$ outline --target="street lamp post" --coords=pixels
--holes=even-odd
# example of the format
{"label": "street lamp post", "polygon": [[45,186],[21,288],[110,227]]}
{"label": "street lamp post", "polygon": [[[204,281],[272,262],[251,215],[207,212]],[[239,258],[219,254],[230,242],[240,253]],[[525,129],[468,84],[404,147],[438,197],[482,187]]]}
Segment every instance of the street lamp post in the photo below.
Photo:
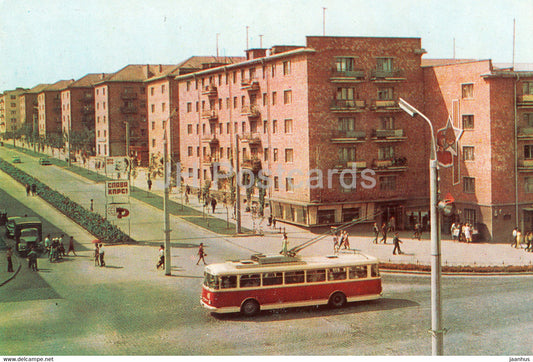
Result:
{"label": "street lamp post", "polygon": [[430,175],[430,194],[431,248],[431,315],[432,319],[430,332],[432,336],[432,355],[443,355],[443,335],[445,331],[442,327],[441,286],[441,256],[440,233],[440,215],[438,209],[438,172],[436,146],[433,126],[431,121],[423,114],[400,97],[398,106],[412,117],[419,115],[427,122],[430,127],[431,137],[431,154],[429,163]]}
{"label": "street lamp post", "polygon": [[170,276],[171,272],[170,233],[171,231],[169,227],[169,212],[168,208],[169,194],[169,184],[170,180],[169,175],[167,152],[168,154],[168,148],[166,130],[165,126],[164,133],[164,137],[163,141],[164,149],[164,154],[163,158],[164,166],[164,200],[163,204],[164,214],[164,223],[165,245],[165,275]]}

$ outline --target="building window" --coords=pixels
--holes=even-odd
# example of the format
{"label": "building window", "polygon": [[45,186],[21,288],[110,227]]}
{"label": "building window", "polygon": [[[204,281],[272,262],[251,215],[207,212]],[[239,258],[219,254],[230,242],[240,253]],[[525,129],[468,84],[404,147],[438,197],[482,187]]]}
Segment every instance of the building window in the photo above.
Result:
{"label": "building window", "polygon": [[193,132],[192,124],[188,124],[187,127],[187,134],[192,134]]}
{"label": "building window", "polygon": [[193,168],[188,168],[188,178],[193,178],[194,175]]}
{"label": "building window", "polygon": [[291,178],[287,177],[285,180],[285,187],[287,192],[293,192],[294,190],[294,178],[290,177]]}
{"label": "building window", "polygon": [[533,193],[533,177],[529,176],[531,177],[525,177],[524,181],[525,191],[527,193]]}
{"label": "building window", "polygon": [[381,129],[388,130],[394,130],[395,128],[394,116],[383,116],[381,118],[380,116],[381,128]]}
{"label": "building window", "polygon": [[[150,87],[150,95],[153,96],[154,96],[154,87]],[[125,90],[125,93],[129,93],[127,92],[128,88],[127,87]]]}
{"label": "building window", "polygon": [[271,67],[271,77],[274,78],[275,76],[276,70],[276,66],[274,63]]}
{"label": "building window", "polygon": [[354,71],[355,59],[352,57],[340,57],[336,58],[336,71],[339,72],[343,72]]}
{"label": "building window", "polygon": [[153,120],[151,123],[151,129],[154,130],[155,130],[155,123]]}
{"label": "building window", "polygon": [[273,91],[275,92],[272,92],[272,105],[276,105],[276,102],[277,92]]}
{"label": "building window", "polygon": [[283,62],[283,74],[286,75],[290,75],[291,71],[291,61],[289,60]]}
{"label": "building window", "polygon": [[383,57],[381,57],[376,59],[376,66],[377,71],[386,72],[392,72],[393,68],[393,58]]}
{"label": "building window", "polygon": [[290,90],[285,90],[284,93],[284,104],[291,104],[292,102],[292,91]]}
{"label": "building window", "polygon": [[[337,88],[336,100],[353,101],[355,98],[355,90],[356,89],[352,88],[338,87],[340,88]],[[355,104],[350,103],[345,105],[347,106],[352,106]]]}
{"label": "building window", "polygon": [[279,149],[275,148],[273,150],[273,161],[276,162],[278,161],[278,150]]}
{"label": "building window", "polygon": [[378,100],[393,100],[394,94],[394,89],[390,87],[386,87],[388,88],[382,88],[378,89]]}
{"label": "building window", "polygon": [[527,159],[533,159],[533,145],[524,145],[524,158]]}
{"label": "building window", "polygon": [[463,160],[466,161],[473,161],[475,160],[474,155],[474,146],[463,146]]}
{"label": "building window", "polygon": [[475,178],[471,177],[463,177],[463,192],[468,193],[475,193]]}
{"label": "building window", "polygon": [[475,225],[477,221],[476,215],[476,211],[475,209],[471,209],[465,208],[463,211],[464,220],[465,222],[470,224]]}
{"label": "building window", "polygon": [[162,112],[165,112],[166,108],[166,103],[162,103]]}
{"label": "building window", "polygon": [[342,162],[355,162],[356,160],[356,148],[354,147],[340,147],[338,150],[339,160]]}
{"label": "building window", "polygon": [[277,133],[277,120],[273,120],[272,123],[272,133]]}
{"label": "building window", "polygon": [[269,149],[268,148],[264,148],[263,152],[264,158],[265,163],[267,160],[268,162],[269,157],[268,156]]}
{"label": "building window", "polygon": [[523,94],[526,95],[533,95],[533,82],[524,82],[523,85]]}
{"label": "building window", "polygon": [[533,113],[525,113],[523,116],[524,124],[528,127],[533,127]]}
{"label": "building window", "polygon": [[263,122],[263,133],[266,134],[268,133],[268,122],[269,121],[265,120]]}
{"label": "building window", "polygon": [[156,145],[156,140],[154,139],[152,139],[152,147],[153,149]]}
{"label": "building window", "polygon": [[379,179],[380,186],[380,190],[385,191],[392,191],[396,190],[396,176],[380,176]]}
{"label": "building window", "polygon": [[186,90],[189,91],[190,91],[190,81],[187,81],[186,84]]}
{"label": "building window", "polygon": [[463,115],[462,118],[462,123],[463,129],[474,129],[474,115]]}
{"label": "building window", "polygon": [[463,99],[473,98],[473,90],[474,84],[470,83],[466,84],[462,84],[461,86],[462,96]]}
{"label": "building window", "polygon": [[354,131],[355,129],[355,118],[349,117],[338,118],[338,131],[345,132],[350,131]]}
{"label": "building window", "polygon": [[238,105],[238,98],[235,96],[234,95],[233,102],[233,108],[236,109]]}
{"label": "building window", "polygon": [[285,129],[285,133],[288,134],[292,134],[293,130],[293,120],[291,119],[287,119],[286,118],[284,127]]}
{"label": "building window", "polygon": [[188,113],[192,112],[192,103],[190,102],[188,102],[186,106],[187,110],[187,114]]}
{"label": "building window", "polygon": [[278,176],[274,176],[273,181],[273,187],[275,191],[279,191],[279,178]]}
{"label": "building window", "polygon": [[379,147],[378,152],[378,159],[381,160],[390,160],[394,159],[394,147],[390,145],[386,145],[388,146],[383,146]]}
{"label": "building window", "polygon": [[285,162],[293,162],[293,149],[285,149]]}
{"label": "building window", "polygon": [[193,148],[192,146],[188,146],[187,152],[188,150],[188,156],[191,157],[193,156]]}

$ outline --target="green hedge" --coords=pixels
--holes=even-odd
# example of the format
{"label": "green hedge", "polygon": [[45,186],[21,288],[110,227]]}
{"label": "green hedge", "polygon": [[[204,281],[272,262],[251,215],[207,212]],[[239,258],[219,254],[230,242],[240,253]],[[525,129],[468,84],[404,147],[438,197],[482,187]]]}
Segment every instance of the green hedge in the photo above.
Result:
{"label": "green hedge", "polygon": [[127,243],[136,242],[132,238],[113,225],[96,213],[87,210],[62,194],[52,189],[43,183],[7,162],[0,158],[0,169],[22,184],[35,184],[37,188],[37,192],[39,196],[85,229],[101,241],[105,243]]}

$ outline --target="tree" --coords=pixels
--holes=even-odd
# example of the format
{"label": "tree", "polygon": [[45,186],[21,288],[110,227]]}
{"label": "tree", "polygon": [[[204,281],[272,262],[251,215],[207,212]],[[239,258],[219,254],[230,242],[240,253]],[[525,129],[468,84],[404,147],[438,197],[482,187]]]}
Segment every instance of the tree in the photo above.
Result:
{"label": "tree", "polygon": [[95,135],[95,131],[85,128],[80,131],[71,131],[71,139],[70,137],[71,148],[76,151],[82,151],[86,152],[92,150],[94,143]]}

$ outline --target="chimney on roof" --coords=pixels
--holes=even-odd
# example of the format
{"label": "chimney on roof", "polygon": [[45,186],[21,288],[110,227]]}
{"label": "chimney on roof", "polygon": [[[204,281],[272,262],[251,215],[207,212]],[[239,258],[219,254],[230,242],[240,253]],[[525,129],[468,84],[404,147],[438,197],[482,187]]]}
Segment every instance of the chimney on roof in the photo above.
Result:
{"label": "chimney on roof", "polygon": [[100,79],[102,79],[102,81],[105,77],[105,73],[101,73],[100,75]]}
{"label": "chimney on roof", "polygon": [[263,57],[267,56],[266,55],[266,49],[261,48],[257,48],[255,49],[250,49],[246,50],[246,56],[247,60],[251,60]]}
{"label": "chimney on roof", "polygon": [[159,64],[159,72],[162,73],[162,66],[163,65]]}

